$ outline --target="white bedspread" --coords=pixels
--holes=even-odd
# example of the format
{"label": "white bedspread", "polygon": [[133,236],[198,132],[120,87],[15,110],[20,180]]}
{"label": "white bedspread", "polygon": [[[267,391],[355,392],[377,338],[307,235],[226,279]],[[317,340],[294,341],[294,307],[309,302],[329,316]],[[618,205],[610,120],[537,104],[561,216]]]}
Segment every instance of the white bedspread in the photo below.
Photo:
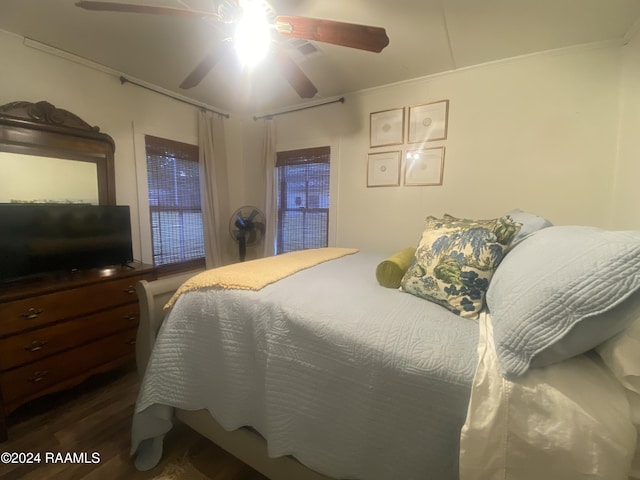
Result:
{"label": "white bedspread", "polygon": [[267,439],[270,456],[292,455],[311,468],[334,478],[377,480],[457,480],[459,437],[466,413],[477,356],[477,322],[461,318],[439,306],[405,293],[380,287],[375,280],[375,267],[385,256],[361,252],[295,274],[257,292],[236,290],[187,292],[179,298],[162,327],[146,371],[134,414],[132,438],[137,468],[149,469],[159,460],[163,435],[171,428],[171,407],[191,410],[206,409],[228,430],[250,425]]}
{"label": "white bedspread", "polygon": [[623,387],[595,355],[583,355],[549,367],[532,370],[515,381],[508,381],[502,377],[495,353],[490,316],[483,314],[481,320],[478,350],[479,362],[473,385],[467,420],[463,428],[461,439],[460,480],[576,480],[581,479],[626,480],[635,451],[636,441],[636,430],[632,422],[629,404]]}

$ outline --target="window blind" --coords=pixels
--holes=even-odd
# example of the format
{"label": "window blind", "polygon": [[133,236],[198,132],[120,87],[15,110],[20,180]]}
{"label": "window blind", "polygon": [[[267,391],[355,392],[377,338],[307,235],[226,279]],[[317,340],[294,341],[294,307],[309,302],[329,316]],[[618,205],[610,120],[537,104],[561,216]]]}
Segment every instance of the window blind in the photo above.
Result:
{"label": "window blind", "polygon": [[276,240],[276,250],[277,254],[304,249],[326,247],[328,242],[329,196],[330,172],[330,146],[277,153],[276,165],[278,182],[278,196],[277,200],[278,222]]}
{"label": "window blind", "polygon": [[200,191],[198,152],[197,146],[158,137],[147,135],[145,136],[150,214],[154,265],[159,266],[184,262],[204,258],[204,243]]}

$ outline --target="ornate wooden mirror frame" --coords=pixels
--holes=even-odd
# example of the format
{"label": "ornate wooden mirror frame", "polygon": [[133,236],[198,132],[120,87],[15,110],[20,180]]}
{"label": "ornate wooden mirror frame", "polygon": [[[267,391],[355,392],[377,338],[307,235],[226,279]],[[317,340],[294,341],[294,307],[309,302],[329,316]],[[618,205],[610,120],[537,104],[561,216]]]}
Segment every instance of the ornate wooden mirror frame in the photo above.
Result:
{"label": "ornate wooden mirror frame", "polygon": [[[72,166],[76,162],[89,162],[94,164],[97,177],[97,204],[116,204],[114,159],[115,145],[113,140],[109,135],[99,132],[98,126],[91,126],[74,114],[56,107],[45,101],[35,103],[20,101],[0,106],[0,152],[4,152],[56,159],[72,160]],[[20,155],[11,155],[12,167],[19,167]],[[23,174],[37,176],[40,172],[30,171]],[[56,180],[47,178],[39,180],[51,183]],[[77,163],[78,167],[82,166],[87,167],[86,163]]]}

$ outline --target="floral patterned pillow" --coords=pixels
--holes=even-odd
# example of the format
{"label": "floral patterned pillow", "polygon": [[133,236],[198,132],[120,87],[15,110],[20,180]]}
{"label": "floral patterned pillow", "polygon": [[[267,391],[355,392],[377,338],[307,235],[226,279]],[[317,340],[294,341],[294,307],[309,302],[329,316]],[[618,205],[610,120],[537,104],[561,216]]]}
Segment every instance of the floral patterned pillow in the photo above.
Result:
{"label": "floral patterned pillow", "polygon": [[425,229],[411,265],[402,280],[401,287],[404,291],[439,304],[465,318],[476,319],[484,304],[485,295],[494,272],[506,253],[512,241],[521,229],[521,224],[514,222],[508,215],[497,219],[487,220],[476,220],[460,219],[445,214],[442,219],[427,216]]}

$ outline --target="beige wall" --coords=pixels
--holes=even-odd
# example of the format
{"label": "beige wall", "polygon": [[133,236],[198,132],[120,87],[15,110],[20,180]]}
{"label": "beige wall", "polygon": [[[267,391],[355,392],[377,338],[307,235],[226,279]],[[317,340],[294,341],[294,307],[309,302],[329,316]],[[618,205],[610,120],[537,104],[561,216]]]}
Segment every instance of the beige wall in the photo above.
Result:
{"label": "beige wall", "polygon": [[[617,145],[621,46],[608,44],[572,49],[518,58],[349,95],[346,103],[276,117],[279,148],[289,144],[316,143],[319,138],[326,138],[339,147],[339,155],[332,155],[338,183],[332,201],[338,204],[335,237],[337,245],[389,251],[417,243],[425,215],[449,214],[474,218],[485,218],[503,214],[515,207],[538,213],[558,224],[609,225]],[[366,188],[367,153],[397,149],[397,147],[369,149],[369,113],[394,108],[450,99],[448,139],[428,146],[445,145],[444,185],[435,187],[404,187]],[[398,146],[403,152],[415,145]]]}
{"label": "beige wall", "polygon": [[[331,234],[332,244],[387,251],[417,243],[425,215],[450,214],[476,218],[497,216],[517,207],[544,215],[559,224],[586,224],[616,228],[640,228],[637,192],[633,185],[638,175],[638,127],[640,123],[638,37],[626,46],[611,44],[582,47],[508,60],[348,95],[345,104],[337,104],[276,117],[279,150],[330,144],[333,152]],[[136,258],[148,258],[149,245],[144,179],[140,139],[146,132],[182,141],[196,141],[196,109],[131,85],[121,85],[116,76],[24,46],[21,38],[0,31],[0,57],[13,68],[1,72],[0,104],[21,100],[45,100],[73,112],[113,137],[116,143],[117,202],[132,206]],[[425,103],[443,99],[450,99],[448,140],[432,144],[446,146],[443,186],[366,188],[367,153],[387,150],[369,148],[369,112]],[[232,115],[225,123],[229,163],[230,209],[246,204],[263,206],[264,184],[261,155],[264,122]]]}
{"label": "beige wall", "polygon": [[640,31],[636,33],[622,49],[623,59],[621,77],[620,106],[621,111],[620,122],[620,137],[618,162],[616,170],[616,179],[611,216],[611,228],[630,229],[640,229]]}
{"label": "beige wall", "polygon": [[[197,109],[190,106],[129,84],[121,85],[118,75],[85,66],[68,59],[25,46],[21,37],[0,31],[0,56],[5,66],[0,74],[0,105],[15,101],[35,101],[45,100],[60,108],[71,111],[90,124],[99,126],[101,131],[112,136],[116,144],[115,159],[117,203],[131,206],[135,258],[150,261],[150,234],[148,218],[145,171],[140,169],[144,164],[144,134],[149,133],[184,142],[197,142]],[[238,167],[242,165],[241,143],[233,138],[231,153],[241,161],[231,159],[230,178],[239,178]],[[235,196],[243,188],[233,188]]]}

